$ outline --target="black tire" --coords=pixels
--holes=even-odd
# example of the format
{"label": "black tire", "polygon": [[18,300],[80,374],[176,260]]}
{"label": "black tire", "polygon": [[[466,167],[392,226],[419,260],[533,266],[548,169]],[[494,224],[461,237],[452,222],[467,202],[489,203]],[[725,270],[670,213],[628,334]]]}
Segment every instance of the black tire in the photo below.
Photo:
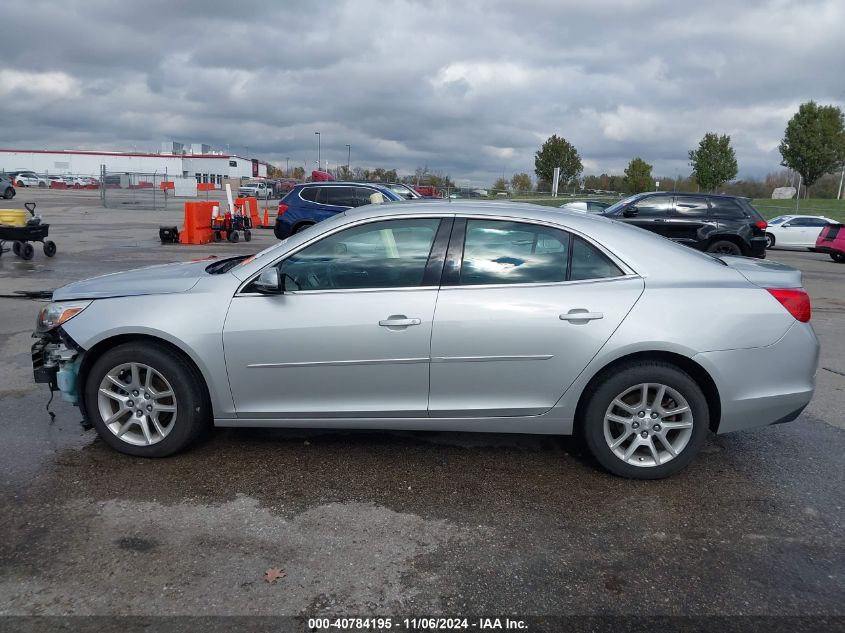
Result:
{"label": "black tire", "polygon": [[231,243],[237,243],[239,240],[239,233],[236,231],[229,231],[227,235],[227,240]]}
{"label": "black tire", "polygon": [[[702,390],[688,374],[672,364],[660,361],[641,361],[618,367],[600,377],[591,389],[581,422],[584,439],[591,453],[604,468],[618,476],[636,479],[659,479],[667,477],[686,467],[704,443],[709,426],[709,408]],[[639,466],[628,463],[614,453],[605,438],[604,418],[612,402],[626,390],[642,383],[653,383],[665,385],[677,391],[688,402],[693,419],[692,431],[687,442],[677,456],[657,465]],[[642,428],[648,433],[652,430]]]}
{"label": "black tire", "polygon": [[12,187],[8,187],[4,190],[3,197],[5,199],[12,199],[15,195],[15,191]]}
{"label": "black tire", "polygon": [[222,239],[221,232],[219,231],[214,231],[213,234],[213,241],[216,242],[220,242]]}
{"label": "black tire", "polygon": [[22,242],[17,240],[13,242],[12,249],[13,253],[17,256],[19,256],[21,251]]}
{"label": "black tire", "polygon": [[295,234],[301,232],[311,226],[313,226],[313,223],[307,222],[300,224],[296,226],[293,232]]}
{"label": "black tire", "polygon": [[743,253],[739,245],[729,240],[717,240],[710,244],[707,249],[707,253],[715,253],[719,254],[741,256]]}
{"label": "black tire", "polygon": [[44,254],[48,257],[52,257],[56,254],[57,250],[56,244],[50,240],[45,240],[43,243],[43,250]]}
{"label": "black tire", "polygon": [[833,261],[837,263],[845,263],[845,254],[841,253],[830,253],[830,256]]}
{"label": "black tire", "polygon": [[775,236],[772,234],[767,232],[765,235],[766,243],[766,248],[769,249],[773,248],[775,246],[776,242]]}
{"label": "black tire", "polygon": [[[149,343],[129,342],[108,350],[95,362],[88,373],[84,390],[86,409],[90,421],[102,439],[115,450],[130,455],[145,457],[165,457],[178,452],[194,442],[205,429],[209,428],[211,421],[211,409],[203,381],[195,367],[179,354],[165,347]],[[177,409],[172,428],[164,438],[152,445],[133,445],[119,438],[105,424],[98,405],[99,387],[106,374],[115,367],[132,362],[141,363],[153,368],[168,380],[173,390]]]}
{"label": "black tire", "polygon": [[252,235],[251,230],[245,228],[244,233],[244,239],[246,242],[250,242],[252,238]]}
{"label": "black tire", "polygon": [[20,251],[18,255],[25,260],[31,260],[34,255],[34,247],[29,242],[25,242],[20,246]]}
{"label": "black tire", "polygon": [[47,187],[46,183],[42,182],[39,182],[38,187],[41,188],[45,188]]}

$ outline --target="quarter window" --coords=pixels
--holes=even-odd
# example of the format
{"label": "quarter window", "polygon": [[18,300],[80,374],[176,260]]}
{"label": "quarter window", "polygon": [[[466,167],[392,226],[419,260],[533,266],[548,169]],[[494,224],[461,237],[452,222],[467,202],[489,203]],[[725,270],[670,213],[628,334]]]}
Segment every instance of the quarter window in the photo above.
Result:
{"label": "quarter window", "polygon": [[309,187],[301,190],[299,196],[304,200],[313,202],[317,202],[317,195],[321,188],[315,187]]}
{"label": "quarter window", "polygon": [[727,198],[711,198],[711,206],[713,214],[721,217],[732,218],[742,218],[747,216],[740,205],[734,200]]}
{"label": "quarter window", "polygon": [[374,222],[344,230],[329,236],[293,255],[280,264],[280,272],[284,280],[286,291],[341,290],[368,288],[418,287],[422,282],[427,262],[440,220],[436,218],[421,218]]}
{"label": "quarter window", "polygon": [[604,254],[580,237],[574,237],[572,249],[570,280],[582,280],[608,278],[623,276],[623,272]]}

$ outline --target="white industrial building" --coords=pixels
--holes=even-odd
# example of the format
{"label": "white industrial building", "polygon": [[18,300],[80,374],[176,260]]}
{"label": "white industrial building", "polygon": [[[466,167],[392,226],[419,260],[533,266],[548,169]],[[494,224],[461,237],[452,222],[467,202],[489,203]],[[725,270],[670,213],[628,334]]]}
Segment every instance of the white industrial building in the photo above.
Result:
{"label": "white industrial building", "polygon": [[176,177],[195,177],[198,183],[213,183],[219,186],[224,179],[267,178],[267,164],[257,160],[245,158],[234,154],[212,151],[209,145],[193,144],[187,151],[181,143],[168,142],[162,144],[162,151],[158,153],[92,151],[76,150],[46,150],[0,149],[0,172],[30,170],[42,175],[66,175],[100,177],[103,165],[107,174],[120,174],[127,173],[165,175]]}

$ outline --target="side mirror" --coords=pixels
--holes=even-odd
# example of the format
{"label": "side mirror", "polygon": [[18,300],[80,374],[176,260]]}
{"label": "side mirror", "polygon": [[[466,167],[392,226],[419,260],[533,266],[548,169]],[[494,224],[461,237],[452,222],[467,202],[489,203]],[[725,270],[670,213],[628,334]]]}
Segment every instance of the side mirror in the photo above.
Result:
{"label": "side mirror", "polygon": [[281,294],[283,291],[282,280],[277,267],[272,266],[264,269],[254,283],[254,287],[257,292],[265,294]]}
{"label": "side mirror", "polygon": [[626,208],[623,212],[623,216],[628,218],[632,217],[636,217],[638,214],[638,210],[636,206],[631,206]]}

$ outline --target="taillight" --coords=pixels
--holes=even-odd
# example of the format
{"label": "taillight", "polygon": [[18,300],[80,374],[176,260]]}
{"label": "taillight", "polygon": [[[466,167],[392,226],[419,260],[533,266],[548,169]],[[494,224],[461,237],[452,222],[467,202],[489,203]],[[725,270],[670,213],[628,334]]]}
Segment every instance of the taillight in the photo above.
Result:
{"label": "taillight", "polygon": [[284,214],[288,209],[289,205],[280,202],[278,208],[278,216],[280,216]]}
{"label": "taillight", "polygon": [[765,221],[759,221],[754,224],[757,228],[765,230],[768,226],[768,223]]}
{"label": "taillight", "polygon": [[790,314],[797,320],[805,323],[810,321],[811,315],[811,304],[809,296],[804,289],[792,289],[768,288],[768,292],[783,305]]}

